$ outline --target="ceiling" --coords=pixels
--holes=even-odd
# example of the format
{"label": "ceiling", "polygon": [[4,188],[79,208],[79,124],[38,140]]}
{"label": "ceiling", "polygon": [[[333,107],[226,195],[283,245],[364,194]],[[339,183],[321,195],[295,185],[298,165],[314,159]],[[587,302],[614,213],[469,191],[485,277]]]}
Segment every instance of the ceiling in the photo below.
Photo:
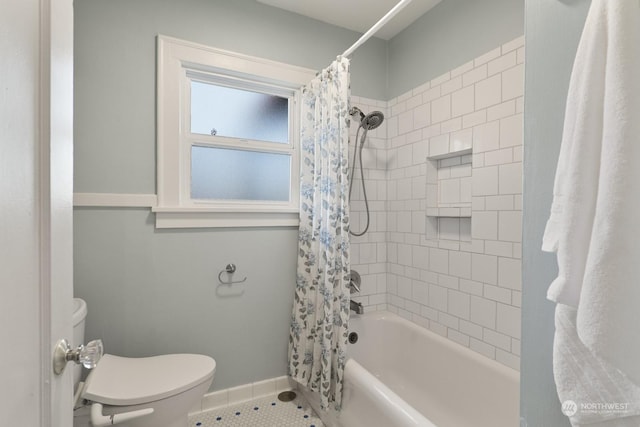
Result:
{"label": "ceiling", "polygon": [[[261,3],[289,11],[361,33],[365,32],[401,0],[255,0]],[[389,22],[374,35],[376,37],[388,40],[392,38],[441,1],[442,0],[413,0]]]}

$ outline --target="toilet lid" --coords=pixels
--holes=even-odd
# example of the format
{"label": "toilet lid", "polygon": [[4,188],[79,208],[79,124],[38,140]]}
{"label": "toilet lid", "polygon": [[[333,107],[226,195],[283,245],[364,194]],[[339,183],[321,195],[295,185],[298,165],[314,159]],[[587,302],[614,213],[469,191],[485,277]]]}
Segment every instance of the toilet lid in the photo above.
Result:
{"label": "toilet lid", "polygon": [[83,394],[83,398],[99,403],[122,406],[147,403],[165,398],[187,390],[212,378],[216,367],[215,360],[207,356],[191,354],[173,354],[142,358],[129,358],[105,354],[88,376]]}

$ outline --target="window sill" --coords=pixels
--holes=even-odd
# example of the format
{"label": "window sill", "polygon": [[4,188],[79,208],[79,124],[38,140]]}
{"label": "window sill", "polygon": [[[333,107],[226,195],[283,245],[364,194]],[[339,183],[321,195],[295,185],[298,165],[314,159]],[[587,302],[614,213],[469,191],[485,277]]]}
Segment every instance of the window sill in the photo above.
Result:
{"label": "window sill", "polygon": [[218,228],[241,227],[299,227],[299,216],[297,211],[247,211],[215,210],[199,208],[169,208],[157,207],[152,209],[156,216],[156,228]]}

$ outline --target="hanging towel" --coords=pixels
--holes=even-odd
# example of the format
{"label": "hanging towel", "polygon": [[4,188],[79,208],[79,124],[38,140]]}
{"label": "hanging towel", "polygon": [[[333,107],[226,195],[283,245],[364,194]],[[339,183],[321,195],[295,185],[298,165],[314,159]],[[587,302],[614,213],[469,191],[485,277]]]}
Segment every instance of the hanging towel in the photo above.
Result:
{"label": "hanging towel", "polygon": [[[543,250],[557,252],[559,274],[548,289],[548,299],[576,309],[576,335],[592,355],[606,362],[606,366],[619,371],[636,387],[640,384],[640,2],[636,0],[593,0],[587,18],[574,63],[567,101],[562,142],[554,187],[554,198],[543,240]],[[585,385],[575,379],[575,371],[567,368],[567,363],[557,363],[554,369],[561,401],[571,399],[563,384],[573,383],[578,387],[599,387],[594,377]],[[572,359],[570,354],[559,355],[576,349],[567,342],[567,334],[556,331],[554,358]],[[582,351],[572,356],[575,364],[580,366],[585,356]],[[607,374],[601,371],[600,375],[605,382]],[[585,395],[577,390],[575,395]]]}
{"label": "hanging towel", "polygon": [[[629,426],[636,427],[640,425],[640,388],[623,373],[610,364],[594,355],[582,342],[577,334],[576,323],[577,309],[563,304],[558,304],[555,313],[555,342],[554,349],[553,367],[559,396],[563,405],[563,412],[569,416],[573,426],[594,426],[603,427],[611,425],[617,427]],[[575,404],[574,413],[571,406],[564,406]]]}

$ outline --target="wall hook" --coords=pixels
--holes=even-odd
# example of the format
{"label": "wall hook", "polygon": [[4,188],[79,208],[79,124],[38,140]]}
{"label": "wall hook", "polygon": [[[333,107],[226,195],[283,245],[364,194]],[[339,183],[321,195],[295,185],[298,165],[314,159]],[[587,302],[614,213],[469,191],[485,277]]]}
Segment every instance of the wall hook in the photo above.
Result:
{"label": "wall hook", "polygon": [[222,274],[226,272],[226,273],[230,275],[236,272],[236,265],[232,263],[226,265],[225,269],[219,272],[218,277],[220,283],[222,284],[229,285],[241,283],[245,282],[247,279],[247,277],[241,280],[237,281],[229,280],[231,281],[225,282],[222,278]]}

